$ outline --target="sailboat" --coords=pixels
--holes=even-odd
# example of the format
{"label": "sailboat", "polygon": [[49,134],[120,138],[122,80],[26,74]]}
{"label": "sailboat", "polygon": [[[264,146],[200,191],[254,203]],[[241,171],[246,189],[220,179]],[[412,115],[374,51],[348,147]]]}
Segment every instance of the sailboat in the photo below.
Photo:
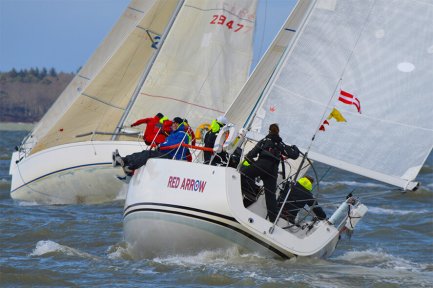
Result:
{"label": "sailboat", "polygon": [[185,0],[143,1],[133,0],[102,44],[30,134],[26,137],[13,155],[10,170],[12,176],[11,197],[16,200],[48,204],[101,203],[124,198],[125,185],[116,178],[115,174],[121,174],[121,168],[112,168],[112,153],[116,148],[123,155],[148,149],[142,140],[141,129],[133,130],[129,126],[138,119],[152,116],[161,111],[168,117],[183,116],[186,111],[194,111],[188,120],[191,125],[198,125],[197,119],[205,114],[211,119],[224,112],[238,93],[247,78],[252,60],[252,43],[255,19],[256,1],[237,0],[205,1]]}
{"label": "sailboat", "polygon": [[[407,190],[415,190],[419,184],[415,179],[433,147],[433,109],[431,69],[433,62],[432,38],[433,26],[428,25],[433,14],[433,1],[387,0],[306,0],[299,1],[270,47],[226,113],[229,122],[227,142],[221,133],[214,152],[224,149],[230,154],[239,146],[246,153],[250,145],[265,136],[270,123],[280,123],[280,135],[286,143],[297,145],[304,155],[298,167],[290,164],[291,171],[279,183],[296,182],[305,171],[305,162],[311,158],[313,167],[317,162],[380,181]],[[243,251],[281,258],[304,257],[329,257],[334,251],[344,231],[352,231],[369,210],[357,195],[349,195],[339,200],[339,204],[328,219],[319,220],[310,215],[291,224],[281,217],[281,209],[275,222],[268,221],[263,196],[247,209],[243,204],[239,167],[217,166],[154,158],[135,172],[129,185],[124,210],[123,230],[130,254],[137,258],[199,253],[199,251],[237,247]]]}

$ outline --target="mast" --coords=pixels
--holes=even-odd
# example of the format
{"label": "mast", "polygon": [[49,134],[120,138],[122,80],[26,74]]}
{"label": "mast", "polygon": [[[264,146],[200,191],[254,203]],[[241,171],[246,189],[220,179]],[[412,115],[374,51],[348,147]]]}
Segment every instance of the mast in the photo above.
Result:
{"label": "mast", "polygon": [[162,35],[160,42],[159,47],[157,46],[156,50],[151,59],[145,70],[144,70],[142,75],[126,108],[113,134],[112,140],[116,140],[119,136],[119,134],[127,117],[135,102],[139,94],[140,90],[146,79],[155,61],[155,60],[159,53],[160,49],[164,42],[166,38],[168,33],[172,27],[175,20],[185,0],[179,0],[178,4],[165,30]]}

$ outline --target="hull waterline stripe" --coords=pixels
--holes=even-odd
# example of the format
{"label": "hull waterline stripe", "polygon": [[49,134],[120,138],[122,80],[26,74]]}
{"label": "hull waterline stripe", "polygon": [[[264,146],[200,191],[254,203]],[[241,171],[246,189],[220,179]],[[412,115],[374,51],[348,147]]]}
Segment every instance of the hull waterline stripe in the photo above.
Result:
{"label": "hull waterline stripe", "polygon": [[[290,259],[290,257],[273,247],[261,240],[243,230],[242,230],[231,225],[217,220],[211,219],[205,217],[187,213],[183,212],[165,210],[161,209],[147,208],[142,208],[138,209],[135,209],[124,214],[124,219],[129,215],[136,212],[157,212],[169,214],[174,214],[181,215],[186,217],[199,219],[203,221],[210,222],[233,230],[243,235],[259,244],[269,250],[276,254],[282,258],[286,259]],[[212,214],[209,211],[208,214]],[[235,220],[236,223],[240,223],[238,222]]]}
{"label": "hull waterline stripe", "polygon": [[97,166],[100,165],[108,165],[108,164],[112,165],[112,163],[110,162],[100,162],[102,163],[97,163],[82,165],[74,166],[62,169],[45,174],[27,182],[26,182],[22,185],[16,188],[10,192],[11,194],[19,189],[40,179],[51,175],[65,171],[83,167]]}
{"label": "hull waterline stripe", "polygon": [[[226,219],[230,221],[237,222],[237,220],[233,217],[217,213],[190,207],[177,205],[171,204],[167,204],[152,202],[140,202],[142,203],[138,203],[130,205],[123,210],[125,211],[136,206],[161,206],[175,208],[197,212],[210,215],[215,216]],[[130,213],[129,212],[125,214],[125,216]]]}

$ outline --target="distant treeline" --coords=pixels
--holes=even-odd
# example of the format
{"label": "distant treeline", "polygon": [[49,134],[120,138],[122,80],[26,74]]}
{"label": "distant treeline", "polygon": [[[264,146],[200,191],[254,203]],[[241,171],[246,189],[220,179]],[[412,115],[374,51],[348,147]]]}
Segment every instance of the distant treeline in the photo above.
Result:
{"label": "distant treeline", "polygon": [[40,119],[69,83],[76,74],[70,73],[58,72],[53,68],[47,69],[31,68],[17,71],[15,68],[7,72],[0,72],[0,122],[36,122]]}
{"label": "distant treeline", "polygon": [[18,71],[14,68],[8,72],[4,73],[0,73],[0,81],[3,80],[7,80],[9,79],[13,81],[17,81],[27,83],[31,82],[40,81],[44,79],[48,76],[52,77],[56,77],[58,76],[57,72],[54,67],[49,69],[45,68],[40,69],[38,68],[23,69]]}

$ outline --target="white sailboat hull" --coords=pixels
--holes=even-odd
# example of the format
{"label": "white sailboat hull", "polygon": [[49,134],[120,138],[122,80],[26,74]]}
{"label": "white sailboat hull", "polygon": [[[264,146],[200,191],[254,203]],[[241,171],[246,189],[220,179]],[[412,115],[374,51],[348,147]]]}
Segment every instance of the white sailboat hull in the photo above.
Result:
{"label": "white sailboat hull", "polygon": [[298,228],[290,231],[280,228],[288,225],[286,221],[280,220],[273,232],[269,232],[272,224],[262,216],[259,208],[249,210],[243,207],[239,173],[233,168],[218,167],[195,163],[162,159],[150,159],[146,166],[138,170],[131,180],[126,198],[124,214],[124,237],[134,258],[142,258],[178,254],[192,254],[205,250],[225,249],[231,247],[237,247],[242,251],[256,253],[266,256],[281,258],[289,258],[297,256],[325,257],[331,255],[339,239],[339,231],[332,225],[323,220],[315,223],[311,230]]}
{"label": "white sailboat hull", "polygon": [[146,147],[142,142],[120,141],[88,141],[78,143],[61,145],[35,153],[18,161],[20,157],[18,151],[14,153],[11,163],[10,172],[12,176],[11,189],[11,197],[15,200],[33,202],[43,204],[53,204],[100,203],[112,201],[118,199],[124,199],[126,191],[124,183],[118,180],[116,175],[124,176],[121,168],[112,168],[112,152],[117,148],[122,156],[140,151]]}

